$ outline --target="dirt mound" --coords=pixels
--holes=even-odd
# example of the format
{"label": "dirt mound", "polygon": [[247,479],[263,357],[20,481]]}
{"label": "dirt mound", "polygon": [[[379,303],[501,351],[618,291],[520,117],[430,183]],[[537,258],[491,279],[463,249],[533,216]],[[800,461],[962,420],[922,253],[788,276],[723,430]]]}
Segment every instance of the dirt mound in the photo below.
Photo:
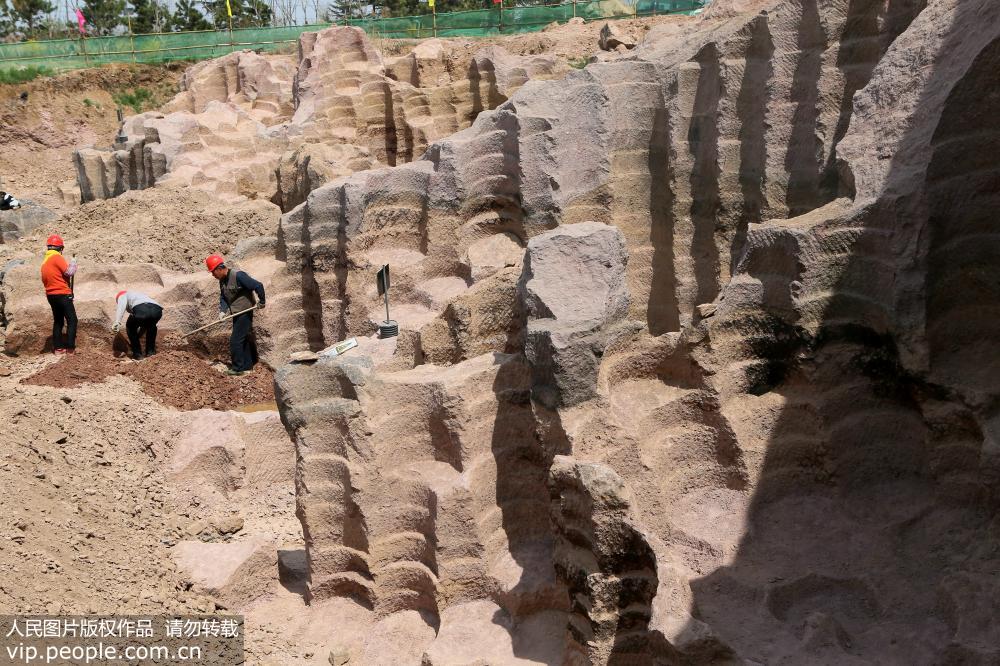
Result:
{"label": "dirt mound", "polygon": [[171,96],[185,67],[126,66],[118,65],[94,69],[75,71],[52,77],[43,77],[27,83],[0,85],[0,145],[24,146],[25,141],[47,147],[68,147],[104,138],[108,132],[117,130],[114,96],[137,88],[149,90],[151,104],[161,103]]}
{"label": "dirt mound", "polygon": [[123,354],[124,344],[120,335],[115,342],[115,354],[93,337],[83,336],[77,354],[65,356],[24,380],[24,384],[62,388],[74,388],[86,384],[101,383],[115,375],[133,379],[141,385],[145,393],[162,404],[182,410],[208,409],[223,410],[233,409],[239,406],[267,403],[274,401],[272,372],[261,364],[245,377],[229,377],[220,372],[200,354],[189,348],[176,348],[177,337],[166,335],[160,346],[175,347],[164,349],[152,357],[135,362]]}
{"label": "dirt mound", "polygon": [[97,389],[80,391],[17,385],[12,378],[1,378],[0,419],[4,424],[3,461],[0,465],[0,537],[4,545],[3,565],[0,569],[0,607],[6,612],[160,612],[215,608],[211,602],[192,590],[189,582],[176,569],[162,541],[170,538],[175,521],[165,505],[163,473],[151,449],[164,446],[169,424],[165,409],[129,389],[129,383],[118,379]]}
{"label": "dirt mound", "polygon": [[66,239],[68,253],[83,259],[106,263],[152,263],[171,270],[203,269],[202,261],[208,251],[217,251],[229,255],[240,239],[276,235],[280,211],[275,205],[262,201],[253,201],[232,205],[223,204],[208,194],[192,190],[179,191],[155,188],[147,190],[128,192],[112,200],[85,204],[74,209],[55,222],[50,229],[42,227],[35,234],[40,243],[45,234],[56,231]]}

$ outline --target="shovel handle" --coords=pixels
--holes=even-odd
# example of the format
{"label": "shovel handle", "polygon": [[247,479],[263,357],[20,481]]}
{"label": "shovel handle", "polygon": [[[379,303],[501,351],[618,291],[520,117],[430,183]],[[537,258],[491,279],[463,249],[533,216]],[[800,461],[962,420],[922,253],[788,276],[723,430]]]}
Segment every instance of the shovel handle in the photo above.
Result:
{"label": "shovel handle", "polygon": [[182,335],[182,339],[201,331],[234,318],[245,313],[258,309],[258,307],[255,303],[255,305],[242,311],[228,315],[204,326],[200,327]]}

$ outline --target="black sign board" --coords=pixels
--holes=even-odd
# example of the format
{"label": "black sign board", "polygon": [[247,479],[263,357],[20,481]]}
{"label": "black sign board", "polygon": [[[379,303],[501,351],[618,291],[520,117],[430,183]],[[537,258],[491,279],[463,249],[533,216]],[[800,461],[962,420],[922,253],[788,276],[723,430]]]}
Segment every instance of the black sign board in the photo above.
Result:
{"label": "black sign board", "polygon": [[378,293],[380,296],[388,292],[390,285],[389,265],[385,264],[377,273],[377,283]]}

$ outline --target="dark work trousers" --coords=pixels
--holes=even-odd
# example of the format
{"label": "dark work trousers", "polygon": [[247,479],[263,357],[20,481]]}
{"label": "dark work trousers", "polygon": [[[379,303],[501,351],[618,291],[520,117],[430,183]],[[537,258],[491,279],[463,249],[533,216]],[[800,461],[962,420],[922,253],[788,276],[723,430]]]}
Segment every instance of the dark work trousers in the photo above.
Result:
{"label": "dark work trousers", "polygon": [[230,349],[233,369],[240,371],[250,371],[258,360],[257,350],[252,332],[253,311],[234,317],[230,345]]}
{"label": "dark work trousers", "polygon": [[142,355],[141,336],[145,333],[146,343],[145,353],[148,357],[156,352],[157,323],[162,318],[162,307],[151,303],[142,303],[134,307],[126,322],[126,329],[133,356]]}
{"label": "dark work trousers", "polygon": [[[53,349],[75,349],[75,343],[77,327],[77,319],[72,295],[48,295],[47,298],[53,314],[53,328],[52,339]],[[66,331],[64,337],[63,330],[65,325]]]}

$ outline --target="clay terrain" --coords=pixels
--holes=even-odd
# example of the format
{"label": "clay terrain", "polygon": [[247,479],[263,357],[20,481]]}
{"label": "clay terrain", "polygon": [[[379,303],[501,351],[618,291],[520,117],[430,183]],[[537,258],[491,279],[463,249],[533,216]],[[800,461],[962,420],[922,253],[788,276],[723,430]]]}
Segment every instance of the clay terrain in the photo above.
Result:
{"label": "clay terrain", "polygon": [[[97,69],[0,88],[2,187],[26,203],[0,215],[0,419],[0,613],[237,613],[246,616],[246,664],[453,666],[524,664],[1000,664],[1000,217],[1000,4],[993,0],[716,0],[698,15],[550,26],[538,33],[483,40],[372,41],[359,29],[338,27],[302,35],[295,54],[241,52],[188,66]],[[268,306],[254,317],[260,364],[247,376],[227,377],[228,326],[181,337],[216,318],[219,288],[202,263],[214,251],[265,284]],[[51,316],[38,276],[46,236],[57,231],[78,261],[74,301],[81,325],[77,355],[51,355]],[[134,362],[110,327],[118,289],[140,290],[164,305],[158,355]],[[154,91],[146,107],[117,124],[114,99],[137,86]],[[391,266],[390,311],[399,335],[379,336],[386,309],[374,276]],[[351,337],[358,346],[334,356],[332,346]]]}

